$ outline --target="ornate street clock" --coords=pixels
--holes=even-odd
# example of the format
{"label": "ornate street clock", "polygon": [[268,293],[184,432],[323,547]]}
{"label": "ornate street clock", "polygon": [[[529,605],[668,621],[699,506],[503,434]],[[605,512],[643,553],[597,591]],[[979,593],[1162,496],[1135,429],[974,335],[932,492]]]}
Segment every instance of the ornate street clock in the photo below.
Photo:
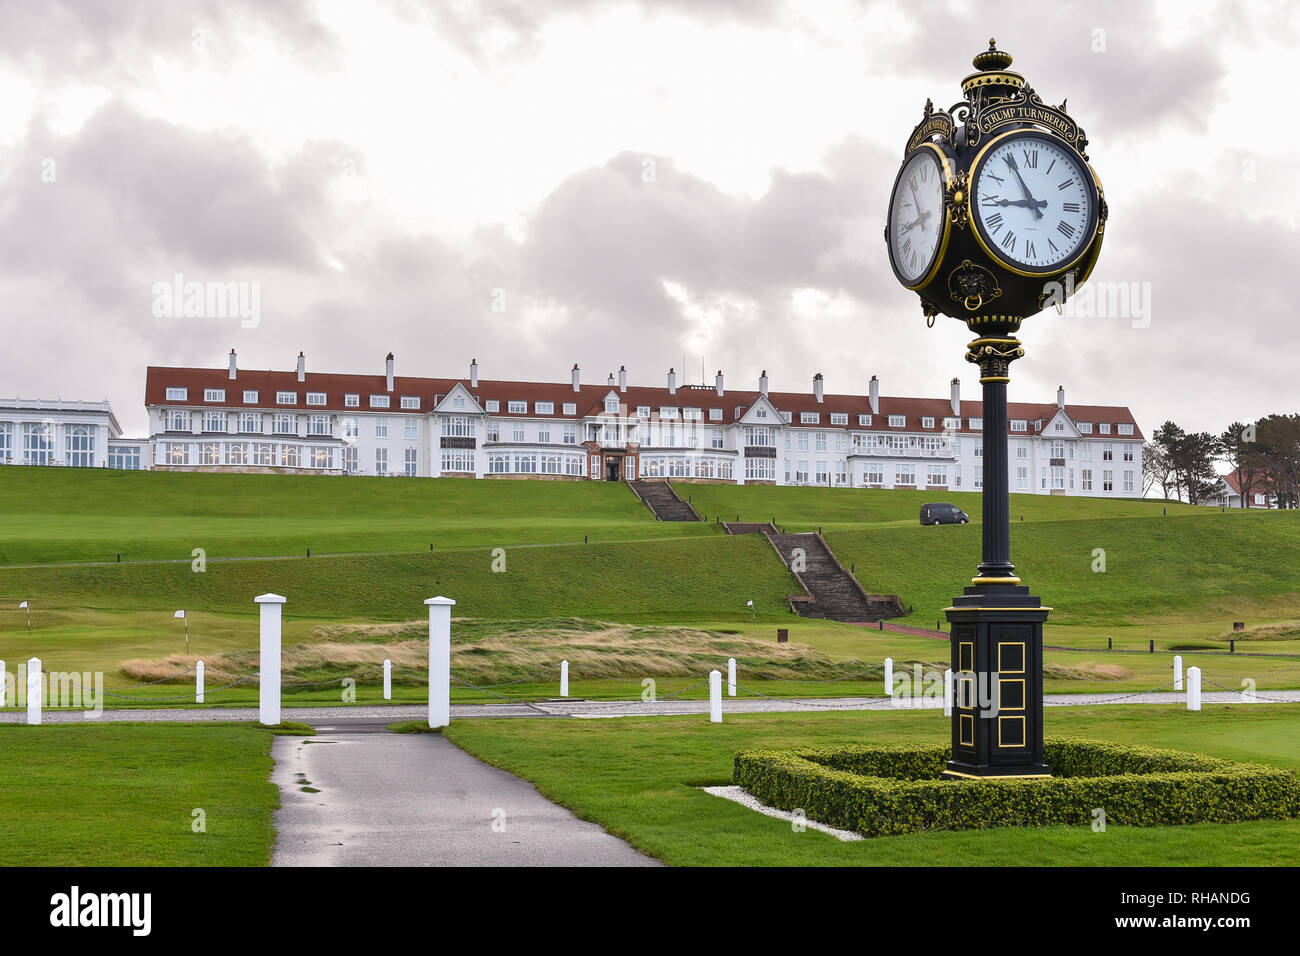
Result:
{"label": "ornate street clock", "polygon": [[983,559],[972,582],[948,609],[954,682],[952,754],[945,777],[982,779],[1049,775],[1043,756],[1042,628],[1050,610],[1020,582],[1010,558],[1006,390],[1011,362],[1025,354],[1016,335],[1023,320],[1051,305],[1060,305],[1086,281],[1097,261],[1108,215],[1101,186],[1086,157],[1087,138],[1064,108],[1046,105],[1019,74],[1008,70],[1013,59],[993,42],[972,61],[977,70],[962,81],[963,100],[947,111],[936,111],[929,100],[905,147],[903,163],[891,194],[885,237],[891,265],[900,284],[917,294],[930,325],[940,313],[963,321],[976,336],[965,357],[979,367],[983,392],[984,468],[983,499]]}

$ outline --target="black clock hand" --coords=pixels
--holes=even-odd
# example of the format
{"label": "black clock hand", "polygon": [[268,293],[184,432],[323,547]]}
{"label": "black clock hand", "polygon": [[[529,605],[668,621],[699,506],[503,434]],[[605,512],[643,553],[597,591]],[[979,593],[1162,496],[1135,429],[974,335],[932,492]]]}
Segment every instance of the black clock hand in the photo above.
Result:
{"label": "black clock hand", "polygon": [[904,234],[920,224],[921,224],[931,216],[931,211],[927,211],[920,214],[911,222],[905,225],[902,230]]}
{"label": "black clock hand", "polygon": [[1036,205],[1041,208],[1045,208],[1047,204],[1047,200],[997,200],[994,204],[1004,207],[1008,206],[1029,207]]}
{"label": "black clock hand", "polygon": [[1004,156],[1004,160],[1007,165],[1015,174],[1026,199],[1030,202],[1030,207],[1034,213],[1036,218],[1041,219],[1042,215],[1038,203],[1028,188],[1019,171],[1018,166],[1012,155],[1008,154]]}

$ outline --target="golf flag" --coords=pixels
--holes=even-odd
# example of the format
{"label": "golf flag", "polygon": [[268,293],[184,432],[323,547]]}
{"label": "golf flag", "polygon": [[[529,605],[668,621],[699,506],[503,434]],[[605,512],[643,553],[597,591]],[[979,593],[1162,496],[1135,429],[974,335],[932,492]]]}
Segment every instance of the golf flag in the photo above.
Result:
{"label": "golf flag", "polygon": [[747,601],[747,607],[753,607],[753,601],[752,599]]}
{"label": "golf flag", "polygon": [[186,610],[177,610],[174,614],[174,618],[181,619],[186,618]]}
{"label": "golf flag", "polygon": [[28,608],[28,601],[24,601],[19,604],[19,609],[24,609]]}

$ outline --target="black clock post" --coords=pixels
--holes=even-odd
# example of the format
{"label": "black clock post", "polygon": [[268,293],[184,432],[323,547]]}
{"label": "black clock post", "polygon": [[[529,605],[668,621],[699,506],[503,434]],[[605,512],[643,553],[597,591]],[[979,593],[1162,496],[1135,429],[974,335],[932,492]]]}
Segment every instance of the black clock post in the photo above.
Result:
{"label": "black clock post", "polygon": [[[1050,610],[1017,577],[1010,555],[1009,473],[1007,388],[1011,363],[1025,354],[1017,337],[1023,321],[1078,290],[1091,273],[1100,251],[1108,211],[1098,181],[1087,160],[1085,136],[1063,107],[1046,105],[1019,74],[1008,69],[1013,59],[993,42],[972,61],[977,70],[962,81],[964,100],[945,112],[929,103],[908,141],[884,236],[899,283],[917,294],[930,324],[939,313],[960,319],[974,335],[965,358],[979,368],[983,402],[982,560],[970,584],[948,609],[953,677],[952,756],[944,776],[959,779],[991,779],[1050,775],[1043,753],[1042,629]],[[923,156],[941,172],[942,187],[926,188],[926,178],[911,175]]]}

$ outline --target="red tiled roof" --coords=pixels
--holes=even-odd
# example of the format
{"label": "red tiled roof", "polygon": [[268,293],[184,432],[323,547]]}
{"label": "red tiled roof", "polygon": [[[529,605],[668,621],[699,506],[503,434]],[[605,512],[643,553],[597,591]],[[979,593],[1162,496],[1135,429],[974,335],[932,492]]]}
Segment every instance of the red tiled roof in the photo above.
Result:
{"label": "red tiled roof", "polygon": [[[370,411],[369,395],[393,395],[389,411],[400,411],[400,396],[419,396],[421,413],[431,411],[459,382],[482,404],[496,399],[504,416],[510,400],[529,402],[529,417],[535,417],[534,402],[554,402],[554,418],[575,420],[604,413],[604,399],[612,390],[627,407],[649,406],[656,414],[660,407],[701,408],[700,424],[729,424],[738,421],[759,398],[759,391],[726,389],[721,397],[712,386],[679,386],[673,395],[666,387],[630,386],[622,392],[616,384],[582,384],[576,392],[571,384],[484,380],[472,388],[467,379],[395,377],[393,393],[387,393],[385,375],[307,372],[299,383],[296,371],[240,370],[232,381],[227,370],[148,366],[144,401],[147,406],[181,405],[234,409],[253,408],[329,412]],[[821,413],[816,427],[889,432],[888,415],[906,415],[906,430],[943,432],[944,417],[953,417],[949,399],[879,396],[879,411],[868,426],[859,426],[857,416],[872,413],[867,395],[826,394],[820,404],[812,393],[768,392],[768,399],[781,411],[791,413],[793,425],[800,425],[800,412]],[[1144,438],[1127,406],[1072,405],[1067,403],[1064,410],[1073,421],[1134,425],[1134,435],[1121,437],[1136,440]],[[1059,411],[1056,403],[1011,403],[1007,404],[1009,419],[1046,423]],[[969,427],[971,418],[982,418],[981,401],[962,400],[960,433],[980,433]],[[203,402],[203,391],[209,388],[225,389],[225,402]],[[168,402],[167,387],[185,387],[188,391],[186,401]],[[275,392],[292,391],[298,396],[295,405],[276,405]],[[307,392],[325,392],[324,405],[306,405]],[[344,404],[344,394],[359,394],[361,407],[350,408]],[[832,425],[830,413],[847,414],[847,425]],[[259,392],[256,403],[244,403],[242,394],[247,389]],[[721,408],[722,421],[709,420],[708,409]],[[573,403],[577,414],[563,415],[564,403]],[[1091,438],[1116,439],[1117,433],[1105,436],[1094,429]],[[921,428],[922,418],[934,418],[933,428]],[[1031,425],[1026,435],[1037,434]]]}

